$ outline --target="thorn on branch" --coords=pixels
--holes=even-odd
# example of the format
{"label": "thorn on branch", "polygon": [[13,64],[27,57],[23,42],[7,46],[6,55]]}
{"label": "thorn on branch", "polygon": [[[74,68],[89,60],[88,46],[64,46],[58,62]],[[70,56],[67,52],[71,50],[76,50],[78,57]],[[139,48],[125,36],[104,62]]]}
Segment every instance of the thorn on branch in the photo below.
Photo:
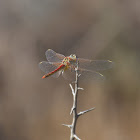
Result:
{"label": "thorn on branch", "polygon": [[74,135],[74,138],[78,140],[82,140],[76,135]]}
{"label": "thorn on branch", "polygon": [[76,75],[79,77],[82,75],[80,74]]}
{"label": "thorn on branch", "polygon": [[63,124],[61,125],[71,128],[72,126],[71,125]]}
{"label": "thorn on branch", "polygon": [[78,113],[78,116],[82,115],[95,109],[95,107],[90,109],[89,109]]}
{"label": "thorn on branch", "polygon": [[70,116],[71,115],[73,111],[75,108],[76,107],[72,107],[70,112]]}
{"label": "thorn on branch", "polygon": [[84,90],[84,88],[82,88],[78,87],[78,90]]}

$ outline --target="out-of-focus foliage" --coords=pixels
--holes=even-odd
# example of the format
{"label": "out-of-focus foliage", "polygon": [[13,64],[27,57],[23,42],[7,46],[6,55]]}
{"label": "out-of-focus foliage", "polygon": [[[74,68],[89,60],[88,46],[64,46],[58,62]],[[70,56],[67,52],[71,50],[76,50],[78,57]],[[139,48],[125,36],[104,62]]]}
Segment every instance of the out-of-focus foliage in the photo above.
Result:
{"label": "out-of-focus foliage", "polygon": [[100,83],[88,82],[82,85],[85,90],[78,94],[78,110],[84,110],[96,106],[96,110],[83,116],[78,120],[77,131],[77,135],[84,140],[140,140],[140,85],[140,32],[140,1],[136,0],[129,0],[125,1],[115,0],[78,0],[74,1],[64,0],[2,0],[0,2],[0,140],[64,140],[69,139],[69,129],[60,125],[71,122],[71,116],[69,116],[70,109],[72,105],[72,97],[70,89],[67,82],[63,78],[55,79],[51,78],[43,80],[41,78],[43,74],[38,67],[38,62],[45,60],[45,51],[50,48],[59,53],[66,55],[75,53],[80,57],[91,59],[109,59],[115,62],[115,67],[102,73],[107,77],[105,81]]}

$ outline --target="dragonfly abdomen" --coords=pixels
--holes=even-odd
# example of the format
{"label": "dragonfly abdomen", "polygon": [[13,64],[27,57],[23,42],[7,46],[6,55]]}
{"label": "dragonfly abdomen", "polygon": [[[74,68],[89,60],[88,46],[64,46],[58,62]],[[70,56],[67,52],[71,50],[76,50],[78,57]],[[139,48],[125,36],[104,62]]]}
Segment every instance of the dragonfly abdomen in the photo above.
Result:
{"label": "dragonfly abdomen", "polygon": [[42,78],[43,79],[50,76],[60,70],[66,66],[63,64],[61,65],[56,69],[53,71],[49,72],[49,73],[44,75]]}

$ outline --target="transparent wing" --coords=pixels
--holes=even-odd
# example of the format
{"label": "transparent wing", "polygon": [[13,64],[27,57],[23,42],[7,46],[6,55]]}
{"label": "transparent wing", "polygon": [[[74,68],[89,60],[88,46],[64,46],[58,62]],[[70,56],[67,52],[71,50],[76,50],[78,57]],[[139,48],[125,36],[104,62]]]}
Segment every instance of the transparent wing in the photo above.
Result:
{"label": "transparent wing", "polygon": [[95,71],[100,71],[112,68],[113,66],[113,62],[108,60],[92,60],[86,59],[78,58],[78,62],[79,62],[78,66],[81,68],[90,70]]}
{"label": "transparent wing", "polygon": [[75,75],[76,77],[75,72],[76,71],[72,71],[69,69],[64,70],[66,71],[62,71],[62,75],[64,78],[65,79],[70,82],[76,81],[75,80]]}
{"label": "transparent wing", "polygon": [[64,58],[65,56],[61,54],[57,53],[54,51],[50,49],[49,49],[45,52],[46,58],[49,62],[61,62]]}
{"label": "transparent wing", "polygon": [[104,80],[105,78],[101,73],[89,70],[85,69],[79,69],[79,73],[82,75],[79,77],[79,80],[88,80],[86,81],[91,80],[91,81],[94,80],[98,80],[96,81],[100,80]]}
{"label": "transparent wing", "polygon": [[[49,62],[43,61],[38,64],[40,69],[45,73],[49,73],[53,71],[58,68],[61,64],[62,63],[53,62]],[[57,72],[50,76],[57,78],[58,78],[61,73],[61,71],[59,71]]]}
{"label": "transparent wing", "polygon": [[[85,69],[83,69],[79,68],[78,71],[79,75],[80,73],[81,75],[79,78],[80,81],[85,82],[91,80],[91,81],[94,80],[94,81],[97,80],[97,81],[100,80],[104,80],[105,78],[103,75],[97,72]],[[68,69],[62,72],[62,76],[67,80],[71,82],[74,81],[75,81],[76,75],[75,71],[72,69]]]}

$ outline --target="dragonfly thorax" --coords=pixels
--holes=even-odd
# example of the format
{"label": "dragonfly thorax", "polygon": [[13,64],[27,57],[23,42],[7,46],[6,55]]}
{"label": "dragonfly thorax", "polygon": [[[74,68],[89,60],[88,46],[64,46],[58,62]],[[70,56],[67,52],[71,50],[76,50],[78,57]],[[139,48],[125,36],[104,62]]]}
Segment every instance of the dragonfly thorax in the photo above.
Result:
{"label": "dragonfly thorax", "polygon": [[65,66],[68,66],[76,62],[76,55],[75,54],[71,54],[70,56],[64,58],[62,62]]}
{"label": "dragonfly thorax", "polygon": [[62,62],[65,66],[71,65],[70,64],[70,62],[69,57],[65,57]]}

